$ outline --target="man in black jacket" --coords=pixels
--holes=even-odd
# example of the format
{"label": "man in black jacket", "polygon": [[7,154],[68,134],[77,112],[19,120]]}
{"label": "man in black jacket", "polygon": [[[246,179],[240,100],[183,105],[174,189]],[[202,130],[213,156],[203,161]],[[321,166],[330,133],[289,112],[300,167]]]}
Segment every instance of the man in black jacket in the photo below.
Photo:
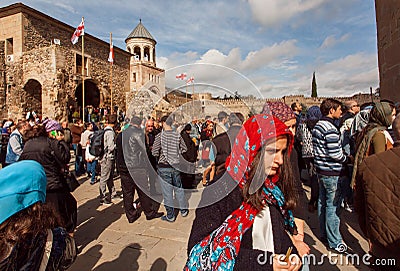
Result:
{"label": "man in black jacket", "polygon": [[244,121],[244,116],[240,112],[236,113],[231,113],[229,116],[229,127],[228,131],[218,135],[213,140],[213,148],[215,149],[215,153],[216,157],[215,160],[216,172],[216,176],[219,176],[225,169],[225,162],[228,156],[230,155],[232,146],[236,137],[240,130]]}
{"label": "man in black jacket", "polygon": [[193,140],[191,139],[190,134],[192,128],[191,124],[187,124],[181,132],[181,136],[183,139],[187,147],[187,151],[181,154],[184,160],[181,164],[184,166],[181,170],[181,174],[182,184],[183,188],[187,189],[191,189],[195,188],[195,163],[197,159],[197,149],[195,144]]}
{"label": "man in black jacket", "polygon": [[[127,129],[126,129],[118,135],[116,143],[117,151],[117,164],[121,179],[121,183],[123,195],[124,209],[129,223],[132,223],[140,217],[141,213],[141,208],[144,212],[147,220],[161,217],[164,213],[158,212],[159,204],[148,196],[149,192],[148,183],[148,173],[151,166],[148,160],[145,144],[145,136],[143,131],[140,127],[141,121],[140,117],[134,116],[131,120],[131,122]],[[134,196],[135,190],[138,192],[140,208],[136,203],[134,207]]]}

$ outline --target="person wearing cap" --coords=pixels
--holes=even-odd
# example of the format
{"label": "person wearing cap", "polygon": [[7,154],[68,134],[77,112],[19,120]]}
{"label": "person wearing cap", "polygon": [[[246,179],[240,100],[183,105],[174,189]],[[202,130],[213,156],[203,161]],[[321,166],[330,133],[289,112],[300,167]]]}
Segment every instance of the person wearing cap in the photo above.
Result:
{"label": "person wearing cap", "polygon": [[60,217],[62,225],[69,233],[73,234],[77,223],[77,202],[70,192],[64,173],[70,160],[70,153],[69,148],[63,139],[62,128],[58,122],[49,118],[43,124],[35,127],[27,133],[27,140],[22,154],[20,160],[34,160],[40,163],[43,167],[45,171],[47,179],[47,191],[46,202],[53,207]]}
{"label": "person wearing cap", "polygon": [[6,159],[5,160],[6,165],[8,165],[18,161],[23,150],[24,145],[23,138],[24,134],[29,130],[31,126],[30,126],[28,121],[20,121],[16,126],[16,128],[10,135],[7,147]]}
{"label": "person wearing cap", "polygon": [[65,229],[60,227],[59,218],[50,205],[45,204],[46,194],[46,175],[43,167],[36,161],[27,160],[14,163],[0,171],[0,270],[65,270],[75,261],[77,252],[74,239],[66,233]]}

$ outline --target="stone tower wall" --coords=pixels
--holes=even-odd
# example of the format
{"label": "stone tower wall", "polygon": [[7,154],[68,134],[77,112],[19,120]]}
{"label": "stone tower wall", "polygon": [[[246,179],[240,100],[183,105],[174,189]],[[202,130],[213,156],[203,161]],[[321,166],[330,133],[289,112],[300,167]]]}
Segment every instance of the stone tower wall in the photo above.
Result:
{"label": "stone tower wall", "polygon": [[399,92],[400,84],[400,1],[396,0],[375,0],[377,31],[377,39],[380,80],[380,95],[382,99],[389,99],[396,102],[400,100],[400,90]]}

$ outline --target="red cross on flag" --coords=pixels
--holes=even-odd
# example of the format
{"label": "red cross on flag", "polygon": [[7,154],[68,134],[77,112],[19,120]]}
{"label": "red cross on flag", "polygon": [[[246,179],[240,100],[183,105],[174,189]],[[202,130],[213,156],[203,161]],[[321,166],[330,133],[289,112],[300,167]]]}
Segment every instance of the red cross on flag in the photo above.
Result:
{"label": "red cross on flag", "polygon": [[185,82],[188,84],[193,84],[194,80],[194,77],[192,76]]}
{"label": "red cross on flag", "polygon": [[176,75],[176,79],[179,80],[185,80],[186,76],[187,76],[186,73],[183,73]]}
{"label": "red cross on flag", "polygon": [[82,17],[82,20],[78,27],[76,29],[71,38],[71,40],[72,44],[76,44],[78,42],[79,38],[82,34],[83,37],[84,33],[84,20]]}

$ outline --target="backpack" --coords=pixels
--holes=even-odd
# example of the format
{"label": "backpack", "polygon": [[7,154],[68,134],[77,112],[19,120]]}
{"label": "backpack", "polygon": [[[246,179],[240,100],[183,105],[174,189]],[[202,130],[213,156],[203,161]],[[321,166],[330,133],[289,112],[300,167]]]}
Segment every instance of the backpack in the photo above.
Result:
{"label": "backpack", "polygon": [[104,152],[104,138],[105,130],[101,129],[96,131],[92,134],[90,142],[90,146],[89,150],[90,154],[94,156],[99,157],[103,156]]}

